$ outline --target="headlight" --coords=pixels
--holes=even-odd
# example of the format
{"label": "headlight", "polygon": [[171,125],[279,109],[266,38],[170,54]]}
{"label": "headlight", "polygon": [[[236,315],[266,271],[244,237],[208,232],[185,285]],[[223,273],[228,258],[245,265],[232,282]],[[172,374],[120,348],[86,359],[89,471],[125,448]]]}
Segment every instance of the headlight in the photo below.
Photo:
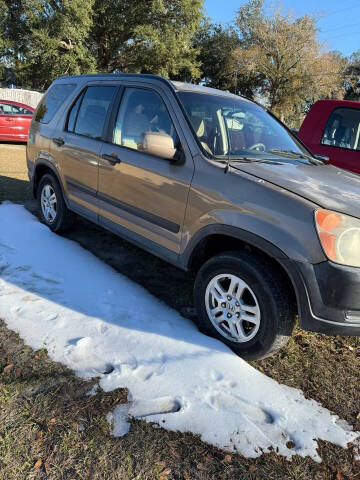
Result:
{"label": "headlight", "polygon": [[350,216],[327,210],[320,209],[315,212],[315,222],[320,240],[322,246],[327,257],[331,260],[337,263],[349,266],[360,267],[360,220]]}

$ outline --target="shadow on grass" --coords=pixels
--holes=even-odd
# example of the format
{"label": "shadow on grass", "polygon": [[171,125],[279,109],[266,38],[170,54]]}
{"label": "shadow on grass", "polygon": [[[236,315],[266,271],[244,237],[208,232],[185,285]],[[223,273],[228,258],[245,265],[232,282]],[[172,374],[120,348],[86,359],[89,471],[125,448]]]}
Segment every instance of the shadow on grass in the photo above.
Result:
{"label": "shadow on grass", "polygon": [[0,175],[0,202],[7,200],[11,201],[15,203],[24,203],[32,198],[32,194],[30,182],[26,180],[22,180],[2,175]]}

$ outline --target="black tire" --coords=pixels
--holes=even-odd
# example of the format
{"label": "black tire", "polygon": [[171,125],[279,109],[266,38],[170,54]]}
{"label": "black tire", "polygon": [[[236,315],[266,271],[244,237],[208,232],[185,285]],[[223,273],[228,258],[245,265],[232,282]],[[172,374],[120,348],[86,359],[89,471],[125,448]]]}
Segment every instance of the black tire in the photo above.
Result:
{"label": "black tire", "polygon": [[[74,219],[74,214],[66,207],[61,188],[58,181],[53,174],[47,173],[40,178],[37,189],[37,198],[40,217],[41,221],[49,227],[54,232],[60,233],[70,228]],[[49,220],[45,215],[42,206],[42,192],[46,186],[49,186],[55,194],[56,198],[56,208],[55,210],[56,214],[52,220]]]}
{"label": "black tire", "polygon": [[[199,271],[196,278],[194,288],[194,299],[198,314],[198,325],[200,330],[207,335],[217,338],[227,345],[237,354],[243,358],[249,360],[261,359],[271,355],[284,346],[291,335],[295,324],[296,308],[295,303],[290,294],[289,289],[282,277],[270,262],[261,256],[244,250],[227,252],[216,255],[206,262]],[[207,312],[206,305],[206,294],[208,285],[216,276],[223,274],[228,274],[236,276],[245,282],[255,295],[260,315],[259,326],[253,330],[254,337],[241,343],[226,338],[226,331],[224,335],[216,329]],[[226,309],[222,308],[222,311],[230,312],[227,308],[231,308],[226,304]],[[218,306],[224,307],[225,303],[219,302]],[[247,326],[252,325],[245,322],[241,324]],[[226,319],[225,326],[229,326]],[[225,323],[221,323],[220,329]],[[241,316],[241,312],[236,314]]]}

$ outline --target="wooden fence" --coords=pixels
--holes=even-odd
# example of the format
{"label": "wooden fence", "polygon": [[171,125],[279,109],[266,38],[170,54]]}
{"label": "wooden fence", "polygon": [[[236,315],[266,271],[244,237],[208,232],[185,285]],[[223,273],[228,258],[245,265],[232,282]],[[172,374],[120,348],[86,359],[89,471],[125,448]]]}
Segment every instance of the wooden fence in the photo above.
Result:
{"label": "wooden fence", "polygon": [[43,95],[44,94],[36,91],[18,89],[0,88],[0,100],[10,100],[25,104],[31,106],[35,108],[37,106]]}

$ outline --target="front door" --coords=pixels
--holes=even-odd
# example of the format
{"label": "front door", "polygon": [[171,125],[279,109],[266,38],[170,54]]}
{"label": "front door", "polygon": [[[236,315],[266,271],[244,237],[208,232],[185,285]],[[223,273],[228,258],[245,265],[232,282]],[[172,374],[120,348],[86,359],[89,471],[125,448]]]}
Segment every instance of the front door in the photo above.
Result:
{"label": "front door", "polygon": [[112,100],[118,88],[110,85],[90,85],[83,90],[70,109],[64,125],[57,129],[52,140],[51,152],[59,165],[59,169],[71,209],[97,222],[98,212],[96,195],[98,184],[98,169],[104,129],[111,106]]}
{"label": "front door", "polygon": [[[99,169],[99,178],[98,195],[100,222],[152,250],[163,247],[166,256],[177,255],[180,249],[181,234],[190,184],[193,175],[194,165],[170,101],[154,88],[134,87],[124,88],[119,106],[114,113],[109,141],[103,145]],[[153,150],[149,153],[144,146],[145,137],[150,138],[149,134],[156,133],[151,137],[166,144],[171,143],[181,154],[177,160],[166,158],[160,153]]]}

